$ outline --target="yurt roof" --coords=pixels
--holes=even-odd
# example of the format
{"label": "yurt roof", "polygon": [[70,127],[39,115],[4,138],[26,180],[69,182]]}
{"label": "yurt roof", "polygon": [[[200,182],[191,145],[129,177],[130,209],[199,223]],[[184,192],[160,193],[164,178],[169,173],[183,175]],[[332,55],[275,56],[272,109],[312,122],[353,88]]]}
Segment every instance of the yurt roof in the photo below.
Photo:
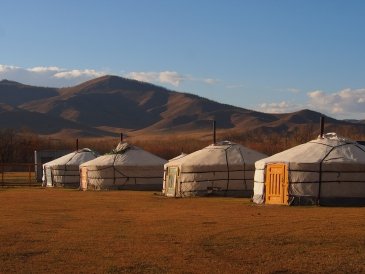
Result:
{"label": "yurt roof", "polygon": [[258,160],[268,156],[261,153],[238,144],[228,141],[223,141],[215,144],[210,145],[200,150],[194,152],[174,161],[170,161],[167,165],[176,165],[188,167],[189,166],[207,166],[226,165],[228,160],[229,165],[240,165],[244,163],[249,164],[254,164]]}
{"label": "yurt roof", "polygon": [[339,137],[334,133],[328,133],[322,137],[297,146],[261,160],[256,163],[256,168],[266,163],[280,162],[305,163],[316,163],[320,162],[327,163],[333,162],[342,163],[349,163],[353,162],[365,164],[365,146],[363,146],[354,141]]}
{"label": "yurt roof", "polygon": [[44,164],[44,166],[66,165],[79,165],[85,162],[96,158],[98,155],[96,152],[88,148],[83,148],[65,155]]}
{"label": "yurt roof", "polygon": [[187,154],[183,152],[181,154],[169,160],[169,162],[172,161],[185,157]]}
{"label": "yurt roof", "polygon": [[117,147],[110,153],[99,157],[93,160],[83,163],[80,167],[87,166],[117,166],[115,165],[122,166],[159,166],[164,165],[167,161],[157,156],[138,147],[129,144],[125,142],[123,143],[119,143]]}

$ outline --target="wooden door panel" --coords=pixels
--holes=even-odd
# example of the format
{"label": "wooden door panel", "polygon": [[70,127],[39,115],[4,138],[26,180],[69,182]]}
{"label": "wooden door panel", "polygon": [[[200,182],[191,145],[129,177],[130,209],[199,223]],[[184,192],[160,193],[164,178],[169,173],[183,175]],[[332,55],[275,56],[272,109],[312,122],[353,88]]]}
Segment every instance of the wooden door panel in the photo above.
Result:
{"label": "wooden door panel", "polygon": [[80,182],[80,186],[82,190],[86,190],[87,188],[87,168],[82,168],[81,171]]}
{"label": "wooden door panel", "polygon": [[175,191],[177,179],[178,171],[178,167],[168,167],[167,173],[167,175],[168,173],[166,182],[167,184],[167,196],[175,196]]}
{"label": "wooden door panel", "polygon": [[265,197],[266,203],[271,204],[287,204],[288,191],[287,178],[287,166],[284,164],[268,164],[266,168],[265,188],[266,186]]}

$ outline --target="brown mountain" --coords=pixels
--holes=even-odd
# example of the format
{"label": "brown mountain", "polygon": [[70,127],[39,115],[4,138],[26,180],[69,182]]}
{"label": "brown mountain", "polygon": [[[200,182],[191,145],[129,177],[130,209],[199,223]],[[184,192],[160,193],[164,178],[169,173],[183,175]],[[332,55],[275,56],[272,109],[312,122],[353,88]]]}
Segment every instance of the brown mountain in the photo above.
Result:
{"label": "brown mountain", "polygon": [[[14,82],[0,81],[0,102],[16,107],[13,111],[17,112],[18,118],[22,115],[28,115],[26,120],[19,119],[18,123],[33,129],[43,134],[48,134],[47,130],[42,130],[42,125],[36,123],[31,119],[50,119],[48,124],[59,123],[59,128],[54,128],[53,132],[60,130],[69,130],[78,134],[89,135],[106,135],[123,131],[139,133],[197,132],[212,127],[208,120],[216,119],[219,129],[246,131],[256,130],[281,132],[282,131],[289,131],[298,126],[309,124],[318,124],[320,113],[308,110],[285,114],[268,114],[219,103],[192,94],[176,92],[151,84],[114,76],[104,76],[83,83],[74,87],[61,89],[30,87]],[[328,117],[326,122],[332,125],[356,125],[350,122],[336,120]],[[27,89],[34,89],[34,95],[30,96]],[[0,117],[6,113],[5,109]],[[33,118],[34,114],[39,116]],[[1,119],[0,124],[4,126]]]}
{"label": "brown mountain", "polygon": [[58,89],[54,88],[37,87],[33,86],[25,85],[17,82],[6,80],[2,80],[0,83],[0,102],[13,106],[17,106],[24,103],[34,100],[39,100],[48,98],[54,96],[58,96]]}
{"label": "brown mountain", "polygon": [[28,129],[39,134],[44,135],[52,135],[63,134],[75,136],[113,136],[110,132],[108,132],[93,128],[74,122],[59,117],[55,117],[48,115],[36,112],[32,112],[5,104],[0,102],[0,122],[1,128],[16,129]]}

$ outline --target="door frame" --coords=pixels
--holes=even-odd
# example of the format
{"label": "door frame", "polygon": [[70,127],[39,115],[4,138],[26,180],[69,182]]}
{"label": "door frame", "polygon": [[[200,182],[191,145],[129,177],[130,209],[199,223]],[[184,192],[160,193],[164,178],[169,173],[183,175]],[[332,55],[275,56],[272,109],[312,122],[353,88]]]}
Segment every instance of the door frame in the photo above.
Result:
{"label": "door frame", "polygon": [[[88,178],[88,169],[85,167],[84,167],[80,169],[80,189],[83,190],[87,190]],[[85,185],[84,183],[85,181]]]}
{"label": "door frame", "polygon": [[[179,173],[179,167],[177,166],[170,166],[168,167],[167,167],[166,186],[166,196],[173,197],[175,197],[176,196],[177,180]],[[172,185],[174,187],[168,187],[170,186],[170,175],[174,175]],[[172,171],[171,173],[169,172],[173,170],[174,170],[174,174]]]}
{"label": "door frame", "polygon": [[44,169],[45,178],[46,182],[46,187],[52,187],[54,186],[53,179],[52,168],[50,167],[45,166]]}
{"label": "door frame", "polygon": [[[285,163],[271,163],[266,165],[265,172],[265,204],[273,204],[288,205],[289,190],[288,177],[288,165]],[[280,179],[279,185],[276,181],[276,185],[274,187],[271,181],[272,175],[275,175],[275,180]],[[274,173],[269,171],[273,168],[280,171],[279,173],[277,172]],[[275,188],[276,193],[274,194],[268,190]],[[279,178],[277,177],[279,174]]]}

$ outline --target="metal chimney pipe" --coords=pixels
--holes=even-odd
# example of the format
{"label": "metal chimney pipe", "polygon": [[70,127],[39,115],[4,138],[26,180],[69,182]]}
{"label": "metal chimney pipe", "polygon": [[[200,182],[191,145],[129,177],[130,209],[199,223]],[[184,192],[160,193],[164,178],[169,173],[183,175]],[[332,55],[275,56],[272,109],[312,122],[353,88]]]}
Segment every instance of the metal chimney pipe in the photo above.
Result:
{"label": "metal chimney pipe", "polygon": [[324,132],[324,122],[325,118],[326,117],[322,116],[320,118],[320,138],[323,138]]}
{"label": "metal chimney pipe", "polygon": [[79,149],[79,141],[77,137],[76,142],[76,151],[80,150]]}
{"label": "metal chimney pipe", "polygon": [[121,131],[120,136],[120,142],[123,142],[123,133]]}
{"label": "metal chimney pipe", "polygon": [[213,120],[213,144],[216,144],[216,122],[217,121]]}

